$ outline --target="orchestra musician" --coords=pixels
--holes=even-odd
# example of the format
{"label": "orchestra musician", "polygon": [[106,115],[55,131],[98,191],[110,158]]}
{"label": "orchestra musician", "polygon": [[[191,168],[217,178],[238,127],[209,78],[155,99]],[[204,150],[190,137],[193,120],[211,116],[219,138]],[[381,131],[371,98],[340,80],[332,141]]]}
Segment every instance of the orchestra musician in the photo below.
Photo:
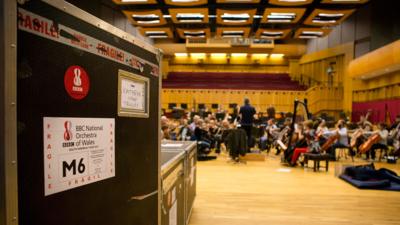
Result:
{"label": "orchestra musician", "polygon": [[324,146],[323,145],[327,140],[327,139],[323,134],[328,132],[329,131],[325,120],[321,120],[321,121],[318,126],[315,132],[316,134],[316,140],[318,141],[320,146]]}
{"label": "orchestra musician", "polygon": [[310,151],[312,151],[313,143],[315,140],[315,131],[313,128],[313,122],[310,120],[306,121],[304,121],[302,126],[300,126],[304,128],[303,129],[298,131],[300,133],[298,133],[300,140],[297,141],[296,146],[296,147],[290,160],[290,165],[294,166],[296,163],[301,153],[306,153]]}
{"label": "orchestra musician", "polygon": [[303,123],[298,123],[292,135],[292,142],[291,140],[292,145],[287,148],[284,153],[284,157],[287,162],[292,166],[296,165],[295,164],[295,161],[293,164],[293,160],[292,160],[295,155],[295,149],[302,149],[307,147],[307,142],[305,136]]}
{"label": "orchestra musician", "polygon": [[331,158],[334,162],[336,159],[336,149],[339,148],[348,148],[349,146],[348,132],[346,127],[345,125],[345,121],[343,120],[339,120],[336,125],[336,129],[332,131],[328,131],[324,133],[324,136],[328,136],[338,135],[338,138],[334,144],[330,146],[330,147],[327,151],[330,155]]}
{"label": "orchestra musician", "polygon": [[370,156],[372,160],[375,160],[376,150],[379,149],[387,151],[388,149],[387,145],[387,141],[389,134],[388,130],[386,128],[386,124],[382,123],[378,124],[378,130],[373,133],[378,133],[380,137],[379,142],[372,144],[372,145],[368,151],[367,149],[366,155],[366,159],[369,160]]}
{"label": "orchestra musician", "polygon": [[281,150],[285,150],[287,149],[288,135],[290,130],[291,130],[290,126],[292,122],[293,121],[289,118],[286,118],[284,122],[283,126],[273,143],[274,143],[275,148],[276,150],[276,154],[274,155],[279,155],[281,151]]}
{"label": "orchestra musician", "polygon": [[391,153],[390,155],[394,155],[395,156],[399,154],[400,152],[400,115],[398,115],[396,119],[397,120],[398,118],[399,122],[398,121],[397,126],[393,128],[393,126],[389,133],[388,142],[388,146],[389,146],[393,147],[391,148],[392,152],[388,152],[388,154]]}
{"label": "orchestra musician", "polygon": [[269,151],[269,149],[271,146],[274,140],[278,137],[280,129],[276,126],[275,121],[274,119],[270,119],[267,121],[267,125],[265,128],[263,138],[262,136],[260,140],[261,142],[261,146],[264,147]]}

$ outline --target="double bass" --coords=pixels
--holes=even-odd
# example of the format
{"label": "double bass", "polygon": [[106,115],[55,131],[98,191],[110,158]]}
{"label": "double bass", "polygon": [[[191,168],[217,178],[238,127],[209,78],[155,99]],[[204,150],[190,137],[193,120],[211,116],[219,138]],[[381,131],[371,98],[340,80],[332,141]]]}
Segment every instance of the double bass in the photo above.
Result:
{"label": "double bass", "polygon": [[380,141],[381,139],[381,137],[379,133],[375,133],[369,137],[366,142],[365,142],[360,146],[359,151],[362,155],[362,153],[366,153],[371,147],[374,144]]}

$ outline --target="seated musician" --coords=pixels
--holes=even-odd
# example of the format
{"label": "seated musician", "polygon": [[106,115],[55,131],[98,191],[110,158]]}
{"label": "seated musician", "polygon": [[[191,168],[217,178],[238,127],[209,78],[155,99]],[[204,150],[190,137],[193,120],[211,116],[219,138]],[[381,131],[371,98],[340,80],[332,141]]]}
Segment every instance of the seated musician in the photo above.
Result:
{"label": "seated musician", "polygon": [[180,125],[178,127],[178,131],[176,140],[182,141],[189,140],[190,140],[191,136],[192,136],[192,132],[189,127],[187,119],[181,119],[180,121]]}
{"label": "seated musician", "polygon": [[269,147],[276,138],[278,134],[279,129],[275,124],[275,123],[274,119],[269,119],[267,122],[267,126],[265,127],[264,134],[260,139],[260,145],[262,150],[269,149]]}
{"label": "seated musician", "polygon": [[345,125],[345,121],[343,120],[339,120],[336,125],[336,129],[333,131],[329,131],[324,134],[330,135],[328,136],[338,135],[338,138],[336,142],[332,145],[330,147],[327,152],[329,153],[332,160],[336,160],[336,149],[339,148],[348,148],[349,146],[349,142],[347,129]]}
{"label": "seated musician", "polygon": [[318,141],[320,146],[324,146],[323,145],[327,140],[327,138],[323,136],[323,134],[328,132],[329,131],[325,120],[321,120],[321,121],[318,126],[316,132],[316,136],[318,137],[316,137]]}
{"label": "seated musician", "polygon": [[313,128],[313,122],[310,120],[303,122],[303,126],[301,127],[304,127],[303,132],[299,133],[299,141],[297,144],[298,148],[297,146],[294,150],[294,152],[290,162],[292,166],[295,165],[301,153],[305,153],[311,150],[312,146],[312,141],[313,143],[315,135],[315,131]]}
{"label": "seated musician", "polygon": [[[304,128],[302,123],[299,123],[292,136],[292,144],[285,150],[284,155],[285,159],[291,166],[295,166],[297,159],[295,156],[295,152],[296,149],[302,149],[307,147],[307,144],[304,133]],[[296,153],[297,154],[299,154],[299,150]]]}
{"label": "seated musician", "polygon": [[366,156],[367,160],[371,157],[372,160],[375,160],[376,151],[377,149],[388,150],[387,143],[387,141],[389,133],[387,129],[386,128],[386,124],[382,123],[378,124],[378,131],[375,132],[380,134],[380,140],[379,142],[372,145],[370,149],[366,152]]}
{"label": "seated musician", "polygon": [[202,119],[198,119],[196,123],[196,126],[194,132],[195,140],[197,141],[199,154],[203,154],[202,155],[210,153],[211,149],[211,141],[209,137],[208,132],[206,129],[204,122]]}
{"label": "seated musician", "polygon": [[221,128],[222,132],[221,137],[221,143],[220,141],[218,146],[217,144],[217,151],[219,150],[220,153],[221,145],[222,143],[224,146],[224,148],[226,148],[228,139],[228,136],[230,132],[233,128],[231,124],[230,124],[228,119],[226,119],[221,122]]}
{"label": "seated musician", "polygon": [[355,147],[357,152],[359,151],[360,146],[368,140],[368,136],[369,137],[375,132],[371,131],[373,130],[372,125],[370,122],[366,121],[363,121],[365,122],[359,125],[360,126],[359,131],[360,129],[360,133],[354,137],[351,138],[356,138],[355,142],[355,146],[351,146],[351,147]]}
{"label": "seated musician", "polygon": [[161,139],[164,140],[169,140],[171,139],[170,134],[169,126],[165,125],[163,127],[162,125],[161,132],[162,136]]}
{"label": "seated musician", "polygon": [[283,126],[278,135],[275,141],[274,140],[274,145],[276,150],[276,154],[274,155],[279,155],[281,151],[282,150],[286,150],[287,148],[286,144],[288,143],[288,136],[289,132],[291,129],[290,127],[292,122],[291,118],[285,118],[285,120]]}
{"label": "seated musician", "polygon": [[388,152],[388,154],[396,156],[398,156],[400,152],[400,115],[397,115],[395,123],[390,127],[389,135],[388,140],[388,146],[391,146],[391,151]]}
{"label": "seated musician", "polygon": [[213,118],[212,117],[209,121],[208,126],[208,130],[212,148],[215,147],[216,147],[216,153],[219,153],[220,151],[221,137],[222,131],[220,127],[217,124],[216,120]]}

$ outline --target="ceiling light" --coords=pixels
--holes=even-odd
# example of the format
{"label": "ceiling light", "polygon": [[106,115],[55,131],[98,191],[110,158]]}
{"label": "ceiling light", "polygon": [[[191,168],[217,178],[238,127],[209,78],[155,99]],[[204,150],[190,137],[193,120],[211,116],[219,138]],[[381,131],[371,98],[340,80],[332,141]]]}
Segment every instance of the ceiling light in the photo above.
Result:
{"label": "ceiling light", "polygon": [[172,2],[179,2],[186,3],[193,2],[197,2],[200,0],[172,0]]}
{"label": "ceiling light", "polygon": [[207,55],[204,53],[190,53],[190,56],[196,58],[203,58]]}
{"label": "ceiling light", "polygon": [[166,32],[164,31],[145,31],[145,35],[150,38],[168,38],[168,36]]}
{"label": "ceiling light", "polygon": [[168,38],[168,36],[166,35],[149,35],[146,37],[153,38]]}
{"label": "ceiling light", "polygon": [[184,31],[185,36],[186,34],[191,35],[195,35],[202,34],[206,33],[203,31]]}
{"label": "ceiling light", "polygon": [[323,32],[321,31],[303,31],[302,34],[318,35],[323,35]]}
{"label": "ceiling light", "polygon": [[164,31],[145,31],[146,36],[147,35],[152,35],[163,34],[167,33]]}
{"label": "ceiling light", "polygon": [[125,3],[138,2],[147,2],[147,0],[121,0],[121,2]]}
{"label": "ceiling light", "polygon": [[203,22],[204,17],[205,16],[200,13],[178,13],[176,17],[179,22],[188,22],[186,23],[193,22]]}
{"label": "ceiling light", "polygon": [[248,21],[246,20],[233,20],[225,19],[222,21],[229,23],[243,23]]}
{"label": "ceiling light", "polygon": [[314,23],[335,23],[338,21],[334,20],[321,20],[315,19],[311,21]]}
{"label": "ceiling light", "polygon": [[275,58],[281,58],[285,55],[283,54],[271,54],[270,57]]}
{"label": "ceiling light", "polygon": [[236,33],[234,34],[239,33],[243,34],[245,32],[243,31],[223,31],[223,34],[229,34]]}
{"label": "ceiling light", "polygon": [[194,17],[205,18],[203,17],[205,16],[200,13],[179,13],[178,12],[177,17],[187,18],[191,18]]}
{"label": "ceiling light", "polygon": [[274,12],[270,13],[270,15],[275,16],[294,16],[297,14],[293,13],[281,13]]}
{"label": "ceiling light", "polygon": [[211,53],[211,57],[222,58],[226,57],[226,53]]}
{"label": "ceiling light", "polygon": [[155,14],[139,15],[133,14],[132,16],[133,18],[144,19],[158,19],[159,17],[159,16]]}
{"label": "ceiling light", "polygon": [[225,13],[221,16],[224,20],[225,18],[234,19],[249,19],[250,17],[248,13],[234,14],[229,13]]}
{"label": "ceiling light", "polygon": [[201,38],[205,38],[205,32],[203,31],[184,31],[183,34],[186,38],[194,38],[192,37]]}
{"label": "ceiling light", "polygon": [[175,53],[174,55],[177,57],[186,57],[189,55],[186,53]]}
{"label": "ceiling light", "polygon": [[292,3],[297,2],[306,2],[306,0],[278,0],[281,2],[294,2]]}
{"label": "ceiling light", "polygon": [[270,54],[257,53],[256,54],[252,54],[252,57],[255,58],[265,58]]}
{"label": "ceiling light", "polygon": [[327,17],[341,17],[345,15],[342,13],[319,13],[318,16]]}
{"label": "ceiling light", "polygon": [[153,24],[160,23],[160,20],[152,20],[150,21],[137,21],[137,23],[146,24]]}
{"label": "ceiling light", "polygon": [[284,33],[282,31],[278,31],[274,32],[270,31],[265,31],[261,33],[264,35],[281,35]]}
{"label": "ceiling light", "polygon": [[196,36],[194,35],[185,35],[186,38],[205,38],[205,35]]}
{"label": "ceiling light", "polygon": [[231,2],[252,2],[252,0],[227,0],[223,1],[228,3]]}
{"label": "ceiling light", "polygon": [[230,38],[239,37],[243,37],[243,35],[237,34],[230,34],[226,35],[223,35],[224,38]]}
{"label": "ceiling light", "polygon": [[171,18],[171,15],[163,15],[164,18]]}
{"label": "ceiling light", "polygon": [[247,55],[247,53],[231,53],[231,56],[234,57],[246,57]]}
{"label": "ceiling light", "polygon": [[285,20],[279,19],[281,20],[274,19],[272,20],[268,20],[268,22],[274,22],[279,23],[277,22],[282,23],[288,23],[292,21],[293,20]]}

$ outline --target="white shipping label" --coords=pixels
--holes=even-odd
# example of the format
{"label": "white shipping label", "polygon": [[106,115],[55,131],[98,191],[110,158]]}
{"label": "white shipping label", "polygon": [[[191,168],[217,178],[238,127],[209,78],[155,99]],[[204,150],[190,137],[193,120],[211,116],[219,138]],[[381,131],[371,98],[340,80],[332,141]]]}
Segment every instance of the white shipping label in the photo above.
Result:
{"label": "white shipping label", "polygon": [[145,111],[146,95],[146,90],[145,83],[140,82],[136,82],[132,80],[126,79],[122,79],[121,82],[121,107],[125,109],[127,109]]}
{"label": "white shipping label", "polygon": [[44,150],[44,166],[45,196],[102,180],[115,176],[115,118],[82,118],[60,117],[43,117],[43,124]]}

